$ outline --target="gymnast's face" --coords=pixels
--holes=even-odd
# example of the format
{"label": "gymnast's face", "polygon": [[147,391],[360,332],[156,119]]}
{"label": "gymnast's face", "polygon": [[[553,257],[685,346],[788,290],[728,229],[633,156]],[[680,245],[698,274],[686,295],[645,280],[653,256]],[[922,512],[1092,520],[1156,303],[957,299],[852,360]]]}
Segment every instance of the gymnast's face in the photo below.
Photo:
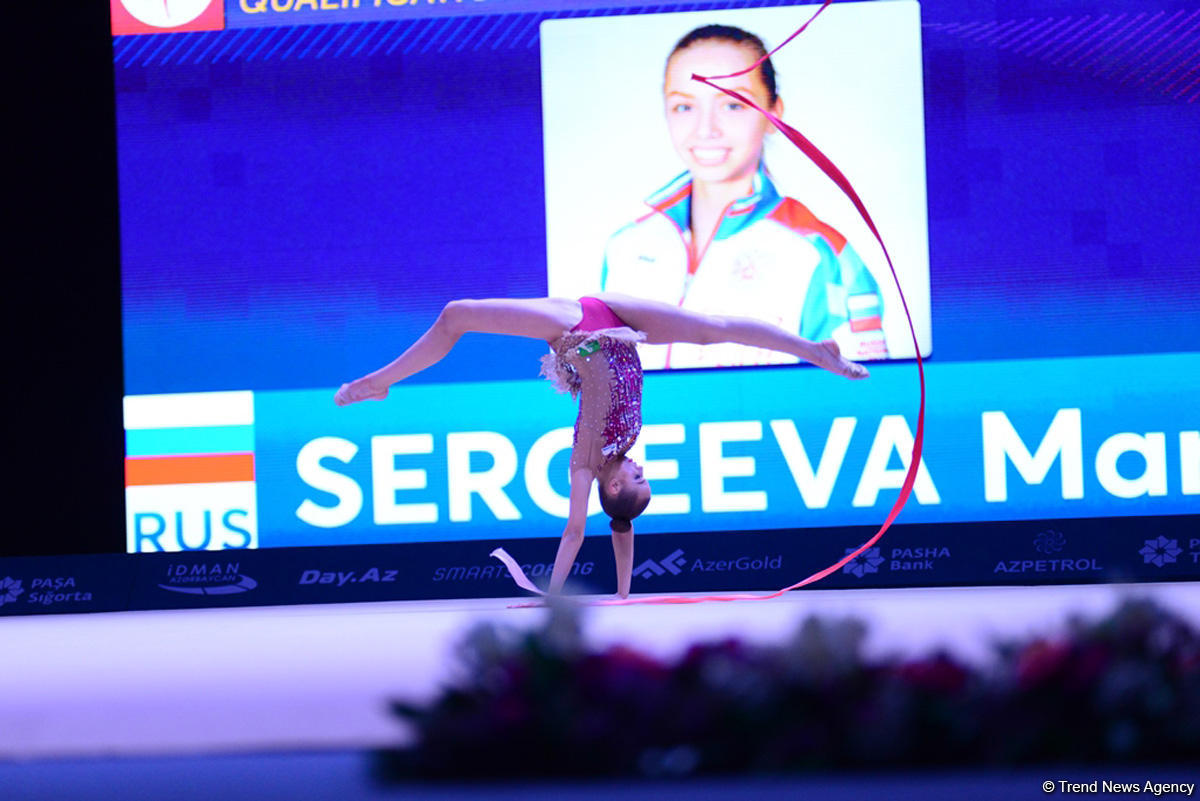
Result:
{"label": "gymnast's face", "polygon": [[[691,75],[725,75],[747,69],[756,59],[753,49],[729,41],[708,40],[699,42],[673,55],[667,65],[664,88],[666,118],[670,137],[675,150],[691,173],[694,181],[711,183],[748,182],[756,171],[761,158],[764,138],[773,128],[767,119],[749,106],[707,85],[691,79]],[[714,82],[719,85],[738,92],[778,115],[783,114],[782,102],[778,100],[772,105],[759,69],[747,74]]]}
{"label": "gymnast's face", "polygon": [[650,485],[644,476],[642,467],[632,460],[626,457],[617,464],[611,475],[606,480],[609,491],[613,494],[617,494],[625,487],[631,487],[637,494],[640,500],[647,501],[651,495]]}

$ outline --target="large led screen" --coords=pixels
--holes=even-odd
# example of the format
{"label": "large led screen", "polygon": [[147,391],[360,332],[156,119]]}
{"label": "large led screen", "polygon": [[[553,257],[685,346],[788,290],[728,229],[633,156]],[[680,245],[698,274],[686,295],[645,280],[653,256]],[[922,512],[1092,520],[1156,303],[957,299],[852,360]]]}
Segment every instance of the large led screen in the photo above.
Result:
{"label": "large led screen", "polygon": [[[815,6],[775,2],[604,2],[346,3],[227,0],[217,21],[203,11],[177,33],[134,18],[115,36],[125,377],[127,551],[145,552],[478,541],[481,565],[491,544],[558,536],[566,515],[567,467],[575,405],[537,376],[544,343],[471,334],[443,362],[395,387],[386,401],[335,407],[336,387],[387,362],[418,337],[450,299],[640,292],[707,310],[776,318],[788,328],[834,338],[870,365],[871,378],[854,383],[809,366],[714,352],[672,356],[647,350],[643,432],[633,452],[656,490],[638,535],[723,536],[769,531],[808,552],[850,525],[870,535],[896,500],[914,440],[918,394],[914,347],[896,285],[878,246],[848,199],[781,136],[768,134],[750,202],[731,206],[709,249],[745,240],[744,250],[694,257],[690,277],[659,279],[656,251],[625,246],[646,216],[661,226],[663,259],[688,258],[691,233],[677,210],[691,168],[669,135],[663,70],[675,40],[703,24],[737,25],[774,47],[811,16]],[[1199,154],[1200,92],[1183,14],[1169,3],[1024,3],[1010,13],[964,3],[895,2],[835,3],[775,58],[784,118],[823,148],[860,192],[895,260],[929,381],[924,457],[900,524],[922,527],[906,558],[886,548],[858,564],[859,574],[924,569],[981,547],[980,579],[1040,559],[1147,564],[1167,578],[1195,568],[1200,543],[1166,524],[1200,510]],[[1063,534],[1046,520],[1163,520],[1119,536]],[[1038,520],[1025,534],[1001,525]]]}

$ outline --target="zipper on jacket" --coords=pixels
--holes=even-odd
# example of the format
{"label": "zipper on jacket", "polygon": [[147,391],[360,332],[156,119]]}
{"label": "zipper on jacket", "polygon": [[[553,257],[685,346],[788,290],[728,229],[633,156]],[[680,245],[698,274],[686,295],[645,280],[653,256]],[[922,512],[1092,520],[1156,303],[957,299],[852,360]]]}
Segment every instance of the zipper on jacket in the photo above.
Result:
{"label": "zipper on jacket", "polygon": [[[744,198],[736,198],[726,204],[718,218],[702,251],[697,254],[694,247],[695,241],[694,232],[690,242],[681,229],[675,227],[684,245],[687,258],[687,272],[685,276],[682,295],[677,303],[677,307],[682,308],[704,257],[715,238],[720,227],[733,205]],[[673,343],[668,345],[663,369],[670,369],[670,362]],[[691,229],[691,220],[689,219],[689,232]],[[666,214],[660,210],[656,209],[660,213]]]}

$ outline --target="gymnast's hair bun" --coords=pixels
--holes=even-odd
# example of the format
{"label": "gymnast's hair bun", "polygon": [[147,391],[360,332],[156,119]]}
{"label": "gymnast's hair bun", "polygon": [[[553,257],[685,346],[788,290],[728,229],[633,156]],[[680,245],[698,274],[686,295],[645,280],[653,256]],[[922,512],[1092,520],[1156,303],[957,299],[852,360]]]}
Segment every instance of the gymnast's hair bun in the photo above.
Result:
{"label": "gymnast's hair bun", "polygon": [[612,517],[610,521],[610,528],[615,532],[622,533],[631,530],[632,527],[630,518],[620,517]]}

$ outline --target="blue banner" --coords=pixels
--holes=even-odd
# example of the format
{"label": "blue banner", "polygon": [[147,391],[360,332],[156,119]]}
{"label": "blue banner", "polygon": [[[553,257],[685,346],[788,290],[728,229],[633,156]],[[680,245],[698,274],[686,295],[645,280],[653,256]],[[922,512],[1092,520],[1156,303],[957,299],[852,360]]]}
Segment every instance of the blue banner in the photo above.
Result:
{"label": "blue banner", "polygon": [[[467,540],[454,542],[177,553],[12,559],[0,560],[0,616],[123,610],[463,598],[513,597],[521,594],[498,560],[487,556],[500,540]],[[1194,581],[1200,578],[1200,542],[1193,515],[1096,519],[1090,518],[979,523],[895,525],[884,540],[811,588],[815,589],[1152,581]],[[638,535],[632,592],[659,593],[774,590],[822,569],[862,543],[874,530],[867,527]],[[606,595],[616,590],[612,550],[607,535],[586,538],[569,580],[569,592]],[[554,536],[504,543],[536,585],[547,586],[558,541]]]}
{"label": "blue banner", "polygon": [[[566,517],[567,467],[575,405],[539,381],[397,386],[385,402],[335,408],[330,390],[254,393],[259,539],[262,547],[555,536]],[[929,404],[923,465],[901,523],[1186,514],[1200,512],[1200,412],[1195,403],[1200,353],[927,365]],[[640,533],[878,525],[897,497],[911,449],[918,390],[913,365],[877,365],[868,381],[854,383],[811,368],[647,375],[643,433],[633,457],[643,464],[656,496],[637,525]]]}

